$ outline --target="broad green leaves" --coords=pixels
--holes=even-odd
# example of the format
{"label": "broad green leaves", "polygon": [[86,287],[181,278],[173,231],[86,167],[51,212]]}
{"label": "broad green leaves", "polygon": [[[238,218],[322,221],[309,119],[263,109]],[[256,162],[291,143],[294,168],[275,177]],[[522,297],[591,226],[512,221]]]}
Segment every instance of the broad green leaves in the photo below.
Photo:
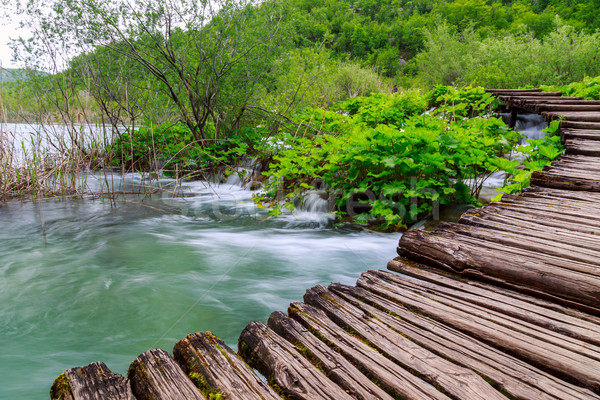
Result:
{"label": "broad green leaves", "polygon": [[[285,135],[286,150],[276,155],[267,173],[273,186],[278,186],[278,190],[300,196],[316,180],[325,182],[333,193],[341,193],[337,201],[339,214],[353,217],[356,222],[376,222],[386,229],[401,229],[405,224],[433,211],[438,205],[453,202],[475,201],[480,187],[469,188],[462,182],[475,179],[480,181],[492,172],[502,169],[516,167],[515,162],[504,158],[517,143],[521,135],[507,128],[501,121],[495,118],[481,118],[463,119],[463,115],[487,112],[491,99],[480,88],[463,91],[437,88],[433,98],[443,104],[435,115],[422,115],[428,103],[416,93],[397,95],[377,95],[355,98],[336,105],[338,111],[349,116],[317,110],[305,110],[301,118],[306,119],[306,113],[313,111],[313,121],[320,121],[320,125],[332,130],[343,126],[338,132],[321,133],[310,138]],[[446,106],[450,101],[450,95],[455,96],[452,106]],[[274,200],[265,194],[264,201]],[[342,119],[346,122],[342,125],[335,122]]]}

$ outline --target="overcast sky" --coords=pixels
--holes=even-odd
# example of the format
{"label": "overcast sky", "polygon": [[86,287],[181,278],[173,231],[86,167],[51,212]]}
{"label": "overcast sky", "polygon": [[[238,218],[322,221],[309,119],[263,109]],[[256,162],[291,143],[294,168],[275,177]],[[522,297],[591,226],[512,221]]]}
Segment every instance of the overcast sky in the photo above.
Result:
{"label": "overcast sky", "polygon": [[0,25],[0,58],[1,64],[3,68],[13,68],[18,67],[12,60],[12,52],[8,45],[10,38],[16,38],[21,35],[25,35],[18,28],[19,23],[16,19],[2,21]]}

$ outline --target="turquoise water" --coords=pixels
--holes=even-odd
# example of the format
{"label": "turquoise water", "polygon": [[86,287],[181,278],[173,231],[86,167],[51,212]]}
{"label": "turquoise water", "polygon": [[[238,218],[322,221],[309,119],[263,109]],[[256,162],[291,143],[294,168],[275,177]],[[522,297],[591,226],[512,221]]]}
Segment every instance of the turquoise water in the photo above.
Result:
{"label": "turquoise water", "polygon": [[387,261],[394,257],[399,234],[372,233],[350,225],[334,226],[326,214],[302,212],[273,218],[254,208],[249,193],[234,186],[208,187],[200,182],[185,188],[185,197],[172,199],[167,194],[118,200],[116,206],[107,200],[95,199],[2,204],[0,211],[0,399],[48,399],[50,386],[56,376],[68,368],[102,360],[115,372],[123,373],[137,355],[153,347],[160,347],[170,351],[175,343],[190,332],[210,330],[234,348],[241,332],[248,322],[258,320],[265,322],[272,311],[285,310],[291,301],[301,300],[305,290],[311,286],[333,282],[354,283],[361,272],[369,268],[384,269]]}

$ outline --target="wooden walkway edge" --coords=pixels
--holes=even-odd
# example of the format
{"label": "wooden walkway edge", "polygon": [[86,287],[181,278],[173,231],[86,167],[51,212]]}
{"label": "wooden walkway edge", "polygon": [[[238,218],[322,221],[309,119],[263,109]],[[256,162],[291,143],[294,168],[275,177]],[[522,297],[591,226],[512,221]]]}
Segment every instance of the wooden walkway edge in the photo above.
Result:
{"label": "wooden walkway edge", "polygon": [[465,213],[457,223],[440,223],[434,231],[407,231],[398,243],[398,257],[388,264],[389,271],[365,271],[354,286],[335,284],[308,289],[302,302],[292,302],[286,313],[275,311],[266,324],[252,321],[241,334],[237,354],[209,332],[192,333],[175,345],[172,356],[164,350],[153,349],[139,356],[131,365],[126,378],[112,372],[102,362],[67,370],[55,380],[50,398],[70,400],[95,399],[182,399],[386,399],[523,400],[600,399],[600,207],[600,101],[589,101],[536,90],[492,90],[510,110],[514,121],[521,112],[541,113],[546,119],[561,119],[561,136],[566,148],[565,155],[542,171],[534,173],[531,187],[518,196],[504,196],[502,201]]}

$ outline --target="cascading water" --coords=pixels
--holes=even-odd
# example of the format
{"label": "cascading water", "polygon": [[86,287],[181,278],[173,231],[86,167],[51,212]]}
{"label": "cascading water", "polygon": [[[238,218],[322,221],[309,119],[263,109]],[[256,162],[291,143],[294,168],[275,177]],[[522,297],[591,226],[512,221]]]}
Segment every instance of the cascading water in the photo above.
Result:
{"label": "cascading water", "polygon": [[[544,134],[542,130],[547,128],[548,124],[542,116],[538,114],[519,114],[517,120],[515,129],[520,132],[524,135],[523,142],[532,139],[542,139]],[[502,114],[503,120],[511,119],[509,114]]]}
{"label": "cascading water", "polygon": [[[516,122],[515,130],[521,132],[524,136],[521,141],[521,144],[526,144],[527,141],[531,139],[542,139],[544,134],[542,131],[549,126],[542,116],[537,114],[519,114]],[[487,202],[499,193],[496,189],[504,186],[506,178],[506,173],[503,171],[498,171],[493,174],[485,181],[480,194],[480,200]],[[516,159],[522,161],[523,155],[515,151],[513,151],[510,156],[511,159]],[[506,124],[510,119],[510,114],[500,114]]]}
{"label": "cascading water", "polygon": [[256,207],[252,197],[253,192],[238,185],[234,178],[217,185],[199,181],[183,182],[163,177],[134,174],[91,174],[81,180],[97,193],[111,184],[111,189],[140,192],[144,195],[119,196],[116,206],[110,201],[101,199],[0,204],[0,358],[0,398],[46,398],[53,379],[65,369],[101,360],[116,372],[125,373],[128,365],[137,355],[153,347],[171,350],[175,342],[191,332],[209,330],[235,348],[238,336],[248,322],[257,320],[265,322],[272,311],[285,310],[291,301],[301,300],[305,290],[313,285],[334,282],[354,284],[360,273],[370,268],[384,268],[388,260],[394,257],[399,235],[376,233],[349,224],[333,225],[322,192],[308,192],[295,212],[275,217]]}
{"label": "cascading water", "polygon": [[[103,360],[116,372],[125,373],[129,363],[140,353],[156,346],[170,351],[177,340],[194,331],[210,330],[234,348],[240,331],[252,320],[265,321],[273,310],[285,310],[291,301],[300,300],[305,290],[313,285],[334,282],[354,284],[361,271],[371,268],[385,268],[387,261],[394,257],[399,235],[372,232],[350,224],[333,225],[327,188],[322,185],[298,198],[295,211],[275,217],[256,207],[252,197],[260,183],[257,179],[260,166],[248,159],[237,173],[214,178],[220,184],[197,181],[178,181],[157,175],[98,173],[79,177],[82,186],[95,193],[110,191],[141,193],[137,195],[119,196],[117,203],[103,199],[0,204],[0,350],[0,398],[46,398],[52,380],[66,368]],[[541,137],[542,122],[530,116],[520,118],[518,128],[530,138]],[[489,179],[485,188],[502,187],[504,176],[500,180]]]}

